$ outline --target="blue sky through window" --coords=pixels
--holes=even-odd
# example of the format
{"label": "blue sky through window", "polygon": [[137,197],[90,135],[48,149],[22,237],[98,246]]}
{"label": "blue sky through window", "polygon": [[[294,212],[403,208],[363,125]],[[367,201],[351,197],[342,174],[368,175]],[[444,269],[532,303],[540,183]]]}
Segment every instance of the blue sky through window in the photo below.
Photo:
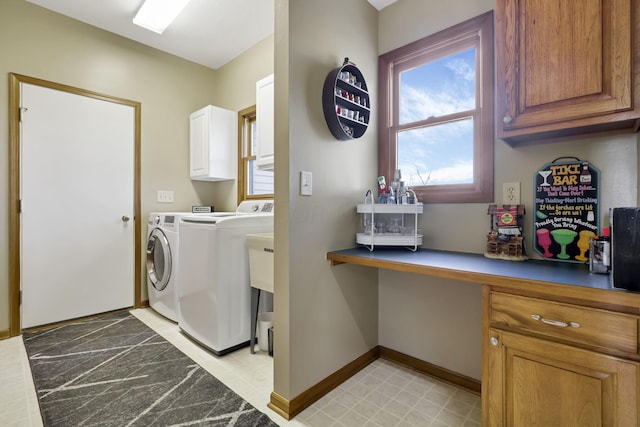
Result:
{"label": "blue sky through window", "polygon": [[[441,122],[428,127],[415,128],[398,133],[397,150],[397,165],[402,171],[402,177],[407,185],[433,185],[473,183],[473,118],[469,117],[462,120]],[[407,124],[433,117],[437,118],[449,114],[475,109],[476,49],[471,48],[403,72],[400,76],[400,124]]]}

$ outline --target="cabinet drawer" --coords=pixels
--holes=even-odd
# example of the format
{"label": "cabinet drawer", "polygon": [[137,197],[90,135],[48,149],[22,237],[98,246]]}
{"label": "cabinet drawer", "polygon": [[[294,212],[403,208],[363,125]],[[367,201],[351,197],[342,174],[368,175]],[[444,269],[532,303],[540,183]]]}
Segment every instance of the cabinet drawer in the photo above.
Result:
{"label": "cabinet drawer", "polygon": [[631,353],[638,353],[638,318],[630,315],[597,309],[527,297],[496,292],[492,292],[490,302],[490,318],[491,324],[496,326],[503,325],[529,330],[536,333],[569,341],[607,349],[613,349]]}

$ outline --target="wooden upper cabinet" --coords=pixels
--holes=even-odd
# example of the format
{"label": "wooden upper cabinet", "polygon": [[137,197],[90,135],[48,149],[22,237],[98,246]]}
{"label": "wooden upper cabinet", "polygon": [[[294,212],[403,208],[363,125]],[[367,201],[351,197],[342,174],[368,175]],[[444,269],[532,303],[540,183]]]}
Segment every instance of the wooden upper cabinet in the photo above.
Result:
{"label": "wooden upper cabinet", "polygon": [[498,136],[511,144],[602,132],[621,131],[638,131],[640,122],[640,0],[497,0],[497,122]]}

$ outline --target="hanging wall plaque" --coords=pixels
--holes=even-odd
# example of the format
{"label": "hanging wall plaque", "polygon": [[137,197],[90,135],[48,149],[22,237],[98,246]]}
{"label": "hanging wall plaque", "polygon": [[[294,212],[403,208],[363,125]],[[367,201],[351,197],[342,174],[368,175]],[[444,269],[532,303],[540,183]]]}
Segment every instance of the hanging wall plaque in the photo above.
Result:
{"label": "hanging wall plaque", "polygon": [[589,240],[598,235],[599,225],[599,170],[588,162],[579,160],[559,162],[563,157],[543,166],[534,176],[535,207],[534,222],[534,250],[547,259],[561,261],[583,263],[588,261]]}

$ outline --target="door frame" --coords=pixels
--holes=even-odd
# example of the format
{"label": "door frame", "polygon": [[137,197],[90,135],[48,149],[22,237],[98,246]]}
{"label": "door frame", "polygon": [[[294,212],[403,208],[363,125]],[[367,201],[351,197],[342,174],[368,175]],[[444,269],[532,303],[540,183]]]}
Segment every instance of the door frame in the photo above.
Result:
{"label": "door frame", "polygon": [[20,101],[21,97],[20,84],[25,83],[44,87],[115,103],[134,107],[134,187],[133,191],[134,219],[134,308],[142,307],[141,282],[141,219],[140,183],[141,121],[141,103],[127,99],[115,97],[83,89],[14,73],[9,73],[9,182],[9,311],[10,315],[9,332],[10,337],[21,335],[21,304],[20,263],[20,230],[21,226],[20,205],[20,139]]}

